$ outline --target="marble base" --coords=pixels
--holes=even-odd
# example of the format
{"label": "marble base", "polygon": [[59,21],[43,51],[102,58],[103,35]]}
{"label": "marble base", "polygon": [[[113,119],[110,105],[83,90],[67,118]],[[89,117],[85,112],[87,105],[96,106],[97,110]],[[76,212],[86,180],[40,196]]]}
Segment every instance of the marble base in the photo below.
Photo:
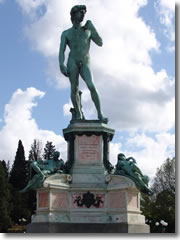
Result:
{"label": "marble base", "polygon": [[[113,232],[145,233],[149,233],[149,227],[145,223],[145,217],[141,215],[140,206],[140,194],[132,180],[129,179],[123,176],[109,175],[104,176],[104,185],[91,183],[88,186],[87,183],[78,185],[68,182],[69,175],[63,174],[55,174],[54,178],[56,182],[59,178],[59,183],[57,186],[53,181],[53,176],[50,177],[52,179],[47,178],[44,184],[44,188],[37,190],[37,208],[36,213],[32,217],[32,223],[28,227],[27,232],[63,232],[61,233],[70,232],[80,232],[84,233],[93,232],[106,232],[113,233]],[[91,201],[86,199],[91,199]]]}
{"label": "marble base", "polygon": [[44,187],[37,190],[37,206],[36,213],[32,217],[32,222],[28,225],[27,232],[72,233],[149,233],[149,226],[145,224],[145,217],[141,215],[140,206],[140,194],[132,180],[123,176],[108,174],[109,154],[109,143],[112,139],[115,131],[106,125],[98,122],[85,121],[83,122],[71,124],[68,128],[63,130],[64,136],[68,144],[68,169],[70,170],[68,174],[55,174],[47,178],[44,183]]}
{"label": "marble base", "polygon": [[149,233],[149,226],[145,224],[143,225],[119,223],[113,224],[96,224],[90,223],[86,224],[82,223],[81,224],[77,223],[32,223],[27,226],[27,232],[30,233],[136,233],[134,234],[142,233]]}

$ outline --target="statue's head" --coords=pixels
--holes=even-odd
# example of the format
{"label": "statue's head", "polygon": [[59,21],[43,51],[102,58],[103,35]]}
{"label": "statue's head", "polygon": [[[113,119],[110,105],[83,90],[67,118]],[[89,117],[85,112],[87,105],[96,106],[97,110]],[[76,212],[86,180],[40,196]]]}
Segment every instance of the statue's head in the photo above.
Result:
{"label": "statue's head", "polygon": [[60,152],[56,151],[55,151],[53,155],[53,160],[56,160],[57,161],[60,155]]}
{"label": "statue's head", "polygon": [[126,160],[126,158],[124,154],[123,153],[119,153],[121,154],[118,154],[118,160]]}
{"label": "statue's head", "polygon": [[71,18],[72,23],[77,20],[77,21],[82,22],[84,18],[85,13],[87,12],[86,7],[85,5],[76,5],[73,7],[72,8],[70,12]]}

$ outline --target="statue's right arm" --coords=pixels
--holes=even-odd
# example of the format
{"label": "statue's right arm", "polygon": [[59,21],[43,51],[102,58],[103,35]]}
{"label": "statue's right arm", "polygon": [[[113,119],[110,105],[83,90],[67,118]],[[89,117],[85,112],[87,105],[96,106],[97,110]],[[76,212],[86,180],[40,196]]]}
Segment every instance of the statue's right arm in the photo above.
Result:
{"label": "statue's right arm", "polygon": [[92,22],[89,20],[88,19],[84,27],[90,30],[91,32],[91,38],[98,46],[102,46],[103,45],[103,41],[96,29]]}
{"label": "statue's right arm", "polygon": [[[131,163],[137,163],[136,160],[132,157],[127,158],[126,160],[128,161],[131,161]],[[131,160],[132,160],[132,161]]]}
{"label": "statue's right arm", "polygon": [[68,74],[66,66],[64,64],[65,56],[66,44],[67,46],[66,32],[63,32],[61,36],[61,40],[59,52],[59,64],[60,70],[67,78],[68,76]]}

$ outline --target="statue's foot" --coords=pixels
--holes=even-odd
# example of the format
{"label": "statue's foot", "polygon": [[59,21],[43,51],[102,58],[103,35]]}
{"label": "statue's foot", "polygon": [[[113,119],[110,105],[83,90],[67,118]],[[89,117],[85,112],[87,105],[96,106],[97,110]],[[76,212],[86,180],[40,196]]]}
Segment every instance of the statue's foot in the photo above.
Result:
{"label": "statue's foot", "polygon": [[82,112],[76,112],[74,108],[71,108],[70,111],[72,114],[72,120],[80,120],[85,119],[84,116]]}
{"label": "statue's foot", "polygon": [[79,120],[83,119],[82,118],[81,116],[78,116],[74,119]]}
{"label": "statue's foot", "polygon": [[99,120],[104,123],[108,123],[108,118],[107,118],[102,115],[98,115]]}
{"label": "statue's foot", "polygon": [[26,187],[24,188],[18,192],[22,193],[25,193],[26,192],[28,188]]}
{"label": "statue's foot", "polygon": [[83,114],[79,113],[78,115],[77,113],[75,119],[80,120],[84,119],[83,118]]}

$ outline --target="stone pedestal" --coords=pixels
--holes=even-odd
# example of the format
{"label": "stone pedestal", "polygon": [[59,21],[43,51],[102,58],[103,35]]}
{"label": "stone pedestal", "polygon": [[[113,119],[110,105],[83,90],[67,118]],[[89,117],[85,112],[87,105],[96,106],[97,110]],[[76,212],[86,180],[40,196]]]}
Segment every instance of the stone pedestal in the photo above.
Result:
{"label": "stone pedestal", "polygon": [[97,121],[82,121],[73,124],[63,130],[64,136],[68,144],[68,157],[66,165],[67,174],[56,174],[51,176],[45,180],[43,189],[37,189],[37,207],[36,214],[32,216],[32,223],[28,225],[27,231],[30,232],[88,233],[149,233],[149,226],[145,224],[145,219],[140,210],[140,194],[132,180],[123,176],[108,174],[111,165],[109,161],[109,143],[112,139],[114,134],[114,130],[109,128],[106,124],[100,123]]}
{"label": "stone pedestal", "polygon": [[104,175],[108,170],[109,164],[109,143],[112,139],[114,134],[114,130],[110,128],[105,124],[101,123],[98,121],[83,121],[72,124],[67,128],[63,130],[64,137],[68,144],[68,157],[67,166],[70,166],[69,174],[71,172],[73,180],[72,183],[73,186],[77,185],[77,187],[84,186],[88,187],[92,187],[92,184],[96,185],[98,184],[105,185],[104,179]]}

